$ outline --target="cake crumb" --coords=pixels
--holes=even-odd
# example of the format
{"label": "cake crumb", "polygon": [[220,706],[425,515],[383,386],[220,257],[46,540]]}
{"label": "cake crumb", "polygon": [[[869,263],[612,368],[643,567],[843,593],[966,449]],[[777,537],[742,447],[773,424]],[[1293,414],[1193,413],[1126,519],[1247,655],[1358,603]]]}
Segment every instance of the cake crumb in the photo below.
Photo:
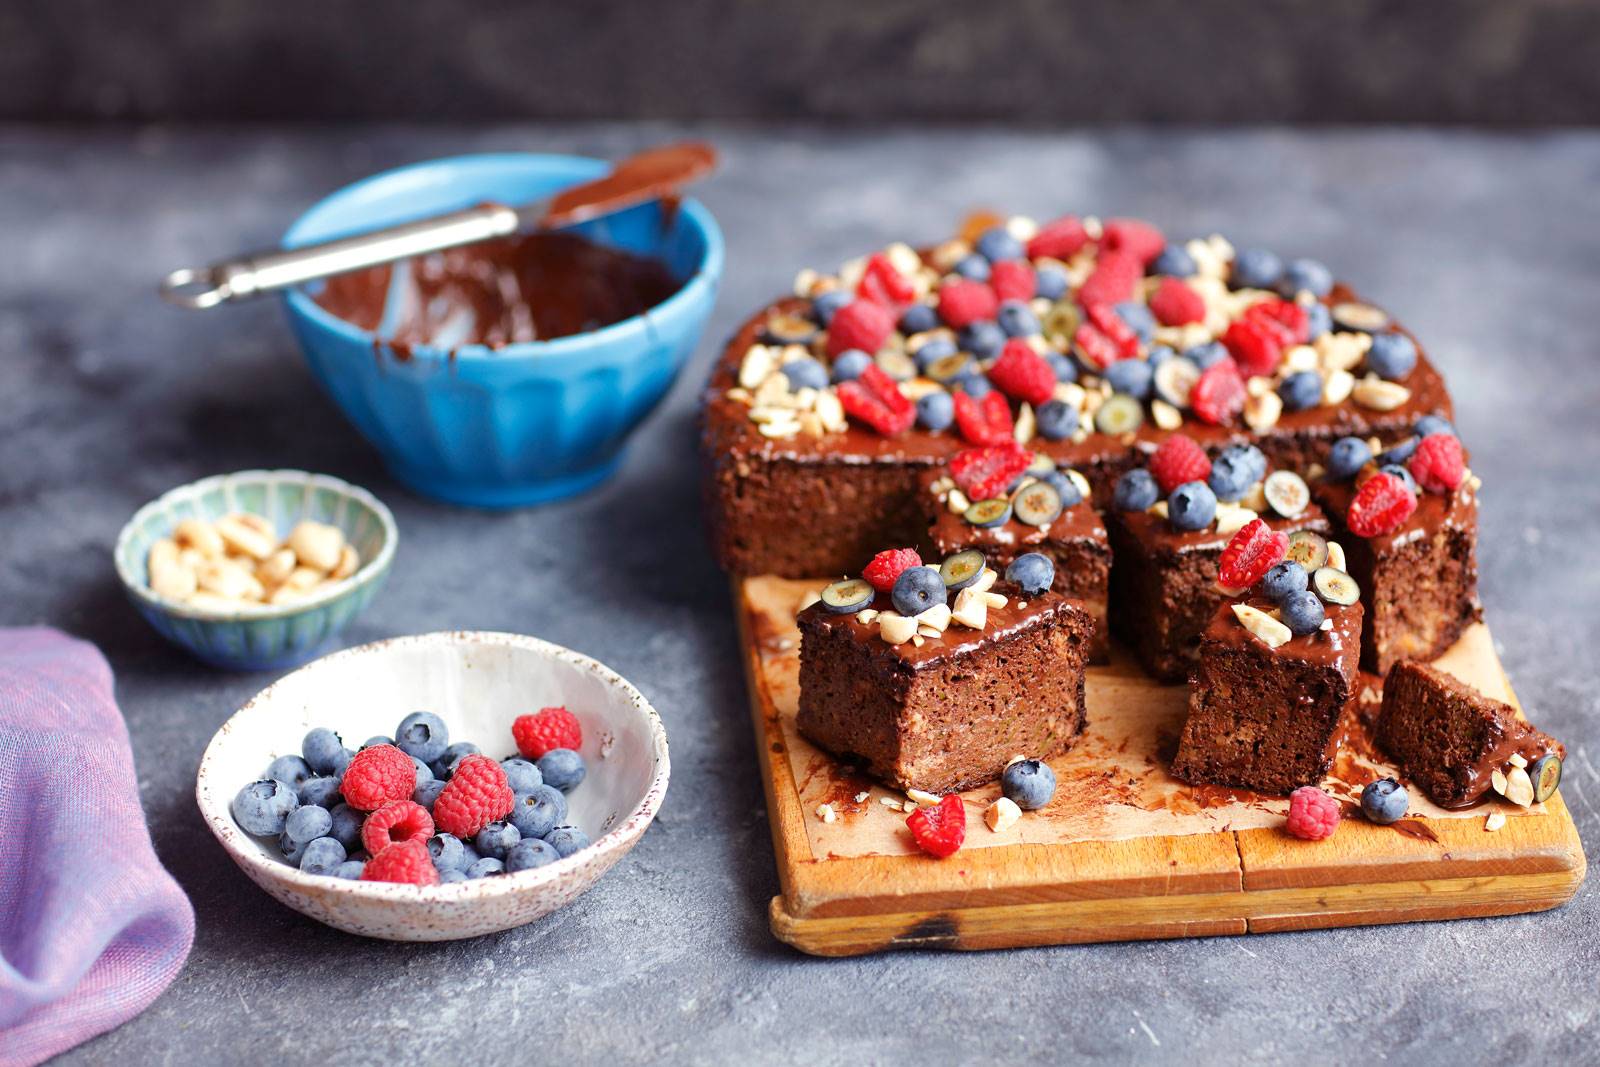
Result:
{"label": "cake crumb", "polygon": [[1000,797],[986,809],[984,816],[986,822],[992,832],[997,833],[1002,833],[1016,823],[1021,816],[1021,809],[1007,797]]}
{"label": "cake crumb", "polygon": [[1504,813],[1499,811],[1488,814],[1484,826],[1485,831],[1490,832],[1499,831],[1506,823],[1506,817]]}

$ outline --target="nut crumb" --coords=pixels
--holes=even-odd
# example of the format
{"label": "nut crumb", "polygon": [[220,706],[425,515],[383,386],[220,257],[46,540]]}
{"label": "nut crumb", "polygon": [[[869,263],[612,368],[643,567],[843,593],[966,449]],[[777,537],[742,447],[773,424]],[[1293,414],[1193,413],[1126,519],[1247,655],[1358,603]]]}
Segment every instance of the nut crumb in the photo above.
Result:
{"label": "nut crumb", "polygon": [[1492,832],[1497,831],[1505,826],[1507,820],[1504,813],[1496,811],[1489,814],[1485,821],[1484,827],[1485,831]]}
{"label": "nut crumb", "polygon": [[985,821],[993,833],[1001,833],[1008,829],[1018,821],[1022,813],[1020,808],[1008,798],[1000,797],[987,808],[984,814]]}
{"label": "nut crumb", "polygon": [[864,791],[857,793],[854,797],[854,801],[857,803],[864,803],[869,797],[869,792]]}
{"label": "nut crumb", "polygon": [[825,823],[831,823],[837,821],[838,816],[831,804],[823,803],[818,806],[816,810],[816,815],[819,820]]}
{"label": "nut crumb", "polygon": [[930,807],[937,806],[940,800],[938,796],[925,791],[913,788],[906,791],[907,796],[916,806]]}

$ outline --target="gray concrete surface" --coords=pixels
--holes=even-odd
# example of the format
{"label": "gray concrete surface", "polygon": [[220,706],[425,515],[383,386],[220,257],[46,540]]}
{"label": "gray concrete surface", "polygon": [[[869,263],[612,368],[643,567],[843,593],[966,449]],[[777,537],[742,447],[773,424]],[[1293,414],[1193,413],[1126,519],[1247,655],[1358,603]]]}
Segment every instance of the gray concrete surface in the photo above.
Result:
{"label": "gray concrete surface", "polygon": [[[613,154],[676,131],[657,126],[490,129],[72,133],[0,128],[0,622],[51,622],[98,642],[115,666],[156,846],[197,907],[199,936],[185,972],[146,1015],[64,1057],[64,1063],[783,1062],[829,1065],[1065,1060],[1343,1063],[1596,1062],[1600,912],[1593,879],[1564,910],[1536,916],[1295,934],[969,954],[911,953],[832,962],[801,957],[770,938],[764,912],[777,884],[723,582],[702,548],[691,419],[706,361],[739,316],[786,286],[798,265],[828,265],[889,239],[940,237],[969,207],[1143,213],[1179,235],[1221,229],[1240,241],[1317,255],[1411,323],[1449,374],[1475,469],[1483,476],[1482,593],[1508,669],[1536,720],[1572,746],[1565,795],[1591,848],[1600,840],[1600,704],[1595,685],[1600,376],[1595,368],[1600,134],[1496,136],[1421,131],[1047,134],[704,128],[728,153],[725,172],[702,191],[731,242],[725,293],[698,358],[639,436],[616,480],[584,498],[544,509],[492,516],[440,507],[403,492],[312,383],[273,303],[192,316],[158,304],[151,287],[166,268],[268,241],[320,193],[383,166],[464,150],[541,149]],[[577,904],[535,926],[466,943],[407,947],[344,937],[271,902],[230,865],[202,827],[190,793],[199,754],[218,723],[271,678],[214,673],[163,645],[122,600],[107,555],[118,528],[141,502],[196,476],[266,464],[326,470],[372,488],[394,508],[403,536],[392,580],[348,641],[462,626],[530,632],[596,655],[635,681],[663,712],[676,772],[662,815],[631,857]]]}

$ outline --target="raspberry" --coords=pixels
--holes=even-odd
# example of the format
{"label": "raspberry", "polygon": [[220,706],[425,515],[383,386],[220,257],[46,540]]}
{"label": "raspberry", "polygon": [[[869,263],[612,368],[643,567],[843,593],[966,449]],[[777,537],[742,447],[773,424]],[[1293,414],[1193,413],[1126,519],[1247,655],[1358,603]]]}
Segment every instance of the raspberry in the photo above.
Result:
{"label": "raspberry", "polygon": [[910,428],[916,417],[916,406],[900,392],[895,382],[876,364],[868,366],[856,379],[840,383],[836,388],[836,393],[846,413],[871,427],[884,436],[895,436]]}
{"label": "raspberry", "polygon": [[1231,322],[1221,339],[1241,371],[1250,376],[1273,374],[1282,359],[1283,346],[1275,331],[1247,316]]}
{"label": "raspberry", "polygon": [[1081,221],[1075,216],[1067,216],[1042,225],[1035,235],[1027,244],[1027,253],[1030,258],[1048,257],[1063,260],[1069,259],[1088,243],[1088,235]]}
{"label": "raspberry", "polygon": [[1005,343],[1000,354],[988,371],[988,377],[993,384],[1010,397],[1038,407],[1051,399],[1056,383],[1056,374],[1048,362],[1025,341],[1019,338],[1012,338]]}
{"label": "raspberry", "polygon": [[1143,266],[1136,257],[1122,252],[1109,251],[1100,255],[1094,270],[1080,288],[1077,294],[1078,302],[1086,307],[1096,304],[1113,304],[1131,299],[1136,286],[1143,274]]}
{"label": "raspberry", "polygon": [[989,285],[998,300],[1031,300],[1036,293],[1036,277],[1033,269],[1028,263],[1018,260],[1003,260],[992,264]]}
{"label": "raspberry", "polygon": [[487,823],[504,818],[512,809],[514,797],[503,769],[494,759],[480,754],[469,754],[459,762],[454,773],[436,799],[432,810],[437,830],[465,839],[475,836]]}
{"label": "raspberry", "polygon": [[976,321],[994,319],[998,311],[998,300],[993,289],[983,282],[965,280],[947,283],[938,292],[938,313],[947,325],[955,329],[962,329]]}
{"label": "raspberry", "polygon": [[858,296],[893,310],[899,310],[915,300],[916,291],[910,280],[900,273],[885,254],[880,252],[870,256],[856,291]]}
{"label": "raspberry", "polygon": [[1337,828],[1341,817],[1341,806],[1337,800],[1316,786],[1307,785],[1296,789],[1290,794],[1290,808],[1286,824],[1287,831],[1293,836],[1306,840],[1323,840],[1331,837]]}
{"label": "raspberry", "polygon": [[1243,410],[1246,398],[1246,387],[1237,367],[1231,360],[1222,359],[1208,367],[1195,382],[1190,394],[1190,408],[1204,422],[1214,425],[1221,425],[1232,420]]}
{"label": "raspberry", "polygon": [[416,785],[416,766],[412,758],[393,745],[378,745],[358,751],[348,764],[341,786],[342,796],[351,807],[360,811],[373,811],[390,801],[410,799]]}
{"label": "raspberry", "polygon": [[1139,347],[1139,336],[1123,317],[1109,305],[1101,304],[1094,304],[1085,307],[1085,316],[1088,322],[1103,334],[1115,345],[1120,359],[1127,359],[1137,356]]}
{"label": "raspberry", "polygon": [[1396,475],[1381,471],[1372,475],[1361,485],[1348,509],[1347,524],[1351,532],[1366,539],[1395,531],[1411,516],[1417,505],[1416,498],[1404,482]]}
{"label": "raspberry", "polygon": [[1174,434],[1166,439],[1157,449],[1148,462],[1148,470],[1156,479],[1163,494],[1169,494],[1179,486],[1192,481],[1207,481],[1211,472],[1211,463],[1204,450],[1191,438],[1182,434]]}
{"label": "raspberry", "polygon": [[390,845],[367,861],[360,880],[409,884],[421,886],[439,885],[439,877],[425,842],[418,840],[409,840]]}
{"label": "raspberry", "polygon": [[1205,316],[1205,304],[1201,296],[1186,283],[1176,277],[1164,277],[1148,301],[1149,307],[1163,326],[1175,326],[1204,321]]}
{"label": "raspberry", "polygon": [[895,327],[895,313],[872,300],[857,299],[837,310],[828,326],[827,353],[832,358],[847,350],[857,349],[873,355],[881,348]]}
{"label": "raspberry", "polygon": [[922,561],[918,552],[911,548],[885,550],[878,552],[864,570],[862,576],[876,589],[881,592],[890,592],[901,574],[907,569],[921,565]]}
{"label": "raspberry", "polygon": [[963,390],[953,394],[955,418],[960,433],[970,444],[982,446],[1000,445],[1013,441],[1014,424],[1009,406],[1004,395],[996,390],[986,394],[981,401],[975,400]]}
{"label": "raspberry", "polygon": [[1460,485],[1465,473],[1465,460],[1461,443],[1453,434],[1436,433],[1424,437],[1409,460],[1409,469],[1421,488],[1436,493],[1451,493]]}
{"label": "raspberry", "polygon": [[582,730],[578,719],[563,706],[543,707],[539,712],[518,716],[512,723],[511,731],[520,755],[528,760],[537,760],[553,749],[565,748],[576,751],[582,747]]}
{"label": "raspberry", "polygon": [[1157,258],[1165,247],[1166,243],[1163,235],[1156,227],[1142,220],[1129,218],[1116,218],[1105,221],[1099,245],[1102,250],[1123,253],[1133,256],[1142,266],[1146,266]]}
{"label": "raspberry", "polygon": [[1073,337],[1073,344],[1078,353],[1089,363],[1103,370],[1121,358],[1120,350],[1114,341],[1092,324],[1084,321],[1076,330]]}
{"label": "raspberry", "polygon": [[946,858],[958,852],[964,842],[966,822],[965,806],[958,794],[948,794],[942,798],[937,806],[930,808],[919,808],[907,818],[907,823],[918,846],[931,855],[940,858]]}
{"label": "raspberry", "polygon": [[1245,317],[1270,330],[1274,331],[1284,346],[1303,344],[1309,340],[1309,316],[1305,308],[1292,300],[1270,299],[1253,304],[1245,313]]}
{"label": "raspberry", "polygon": [[1033,454],[1012,440],[1004,444],[965,450],[952,457],[949,465],[952,478],[967,497],[974,501],[990,499],[1003,495],[1028,467]]}
{"label": "raspberry", "polygon": [[1264,520],[1256,518],[1237,531],[1223,550],[1219,567],[1219,583],[1227,587],[1243,590],[1251,588],[1274,566],[1286,557],[1288,546],[1287,533],[1273,531]]}
{"label": "raspberry", "polygon": [[361,840],[368,853],[375,856],[393,844],[413,840],[425,842],[434,835],[434,822],[428,811],[420,805],[410,800],[389,802],[370,814],[361,828]]}

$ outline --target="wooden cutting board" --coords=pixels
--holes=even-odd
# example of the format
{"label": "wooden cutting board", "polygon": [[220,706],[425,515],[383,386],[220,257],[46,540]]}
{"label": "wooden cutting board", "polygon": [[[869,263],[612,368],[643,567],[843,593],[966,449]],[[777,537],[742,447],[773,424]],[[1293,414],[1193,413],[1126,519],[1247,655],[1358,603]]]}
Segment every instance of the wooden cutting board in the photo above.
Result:
{"label": "wooden cutting board", "polygon": [[[1571,898],[1585,875],[1586,861],[1575,827],[1561,796],[1526,811],[1498,799],[1466,812],[1442,812],[1412,790],[1412,809],[1396,829],[1348,817],[1329,841],[1304,843],[1282,832],[1287,800],[1177,782],[1165,772],[1185,713],[1186,690],[1152,682],[1118,650],[1111,665],[1089,669],[1089,729],[1073,751],[1052,762],[1059,783],[1055,801],[999,835],[988,830],[981,813],[999,793],[993,785],[967,792],[968,830],[964,850],[944,861],[920,853],[905,827],[906,814],[883,803],[906,799],[811,746],[796,730],[799,639],[793,615],[802,595],[826,582],[757,578],[735,583],[734,592],[781,886],[768,911],[775,936],[811,954],[850,955],[911,946],[968,949],[1243,933],[1510,914],[1554,908]],[[1362,784],[1393,772],[1372,749],[1364,721],[1379,697],[1374,688],[1345,717],[1345,743],[1324,787],[1352,806]],[[1516,703],[1486,627],[1478,625],[1436,664],[1486,693]],[[1491,812],[1507,816],[1501,830],[1485,830]],[[818,813],[824,803],[835,814],[829,822]]]}

